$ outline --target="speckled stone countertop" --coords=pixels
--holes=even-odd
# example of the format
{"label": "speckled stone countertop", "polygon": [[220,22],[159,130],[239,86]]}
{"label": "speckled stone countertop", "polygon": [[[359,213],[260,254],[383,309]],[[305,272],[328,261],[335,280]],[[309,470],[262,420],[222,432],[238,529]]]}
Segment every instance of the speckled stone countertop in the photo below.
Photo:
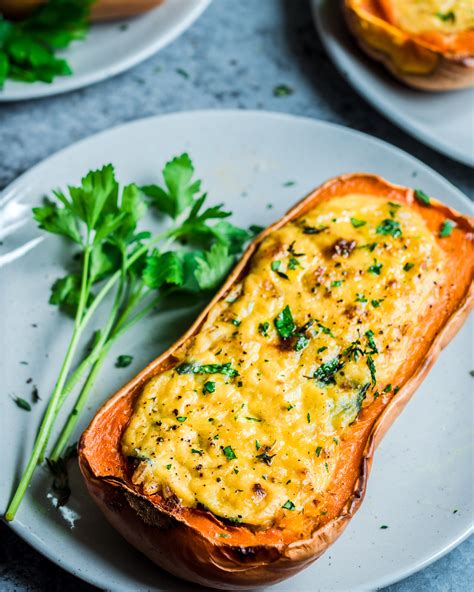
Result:
{"label": "speckled stone countertop", "polygon": [[[94,133],[133,119],[180,110],[219,108],[264,109],[308,116],[334,122],[373,134],[409,152],[431,166],[471,197],[473,193],[472,171],[414,140],[378,114],[354,92],[335,70],[321,46],[314,28],[308,0],[215,0],[202,17],[179,39],[143,64],[124,74],[94,86],[65,95],[31,102],[2,104],[0,108],[0,190],[30,167],[58,150]],[[23,591],[91,591],[95,589],[69,575],[33,550],[0,522],[0,590],[4,592]],[[471,589],[474,578],[474,537],[434,564],[400,583],[385,589],[390,592],[427,591],[433,592],[464,591]],[[295,91],[291,96],[274,97],[273,88],[284,83]]]}

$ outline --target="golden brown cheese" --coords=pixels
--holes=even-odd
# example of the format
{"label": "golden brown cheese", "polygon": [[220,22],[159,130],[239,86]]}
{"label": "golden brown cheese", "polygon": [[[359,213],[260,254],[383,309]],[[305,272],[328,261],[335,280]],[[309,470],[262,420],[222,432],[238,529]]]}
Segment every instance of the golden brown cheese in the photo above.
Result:
{"label": "golden brown cheese", "polygon": [[428,31],[437,31],[443,34],[450,34],[468,30],[474,26],[474,5],[472,0],[392,0],[390,4],[396,25],[403,30],[411,33],[418,34]]}
{"label": "golden brown cheese", "polygon": [[316,501],[327,486],[338,456],[338,445],[346,427],[356,419],[361,406],[370,404],[382,391],[393,393],[397,388],[397,369],[404,364],[418,319],[437,298],[437,286],[443,282],[444,255],[419,214],[409,208],[374,197],[350,195],[322,203],[305,216],[268,235],[253,258],[247,276],[210,313],[199,333],[177,354],[181,357],[176,367],[158,375],[148,382],[139,398],[121,444],[125,455],[139,460],[132,480],[146,492],[176,497],[187,507],[204,506],[217,516],[265,527],[287,512],[299,512]]}

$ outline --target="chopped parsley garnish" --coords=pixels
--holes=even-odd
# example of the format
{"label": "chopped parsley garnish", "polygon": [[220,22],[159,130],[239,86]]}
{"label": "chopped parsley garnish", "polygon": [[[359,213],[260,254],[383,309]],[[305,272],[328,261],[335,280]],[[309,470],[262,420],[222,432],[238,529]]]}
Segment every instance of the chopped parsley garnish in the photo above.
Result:
{"label": "chopped parsley garnish", "polygon": [[255,441],[256,450],[259,450],[261,446],[258,440]]}
{"label": "chopped parsley garnish", "polygon": [[218,533],[218,537],[223,538],[230,538],[231,535],[223,533]]}
{"label": "chopped parsley garnish", "polygon": [[291,511],[295,510],[295,505],[291,500],[287,500],[283,505],[282,508],[284,509],[291,510]]}
{"label": "chopped parsley garnish", "polygon": [[383,390],[383,392],[387,393],[391,391],[392,387],[392,385],[391,384],[387,384]]}
{"label": "chopped parsley garnish", "polygon": [[357,293],[356,296],[356,302],[366,303],[368,301],[364,294],[360,293]]}
{"label": "chopped parsley garnish", "polygon": [[241,325],[241,321],[238,319],[232,319],[231,323],[235,326],[237,326],[237,327]]}
{"label": "chopped parsley garnish", "polygon": [[115,365],[118,368],[123,368],[127,367],[131,364],[133,360],[133,356],[129,355],[119,355],[117,359]]}
{"label": "chopped parsley garnish", "polygon": [[231,446],[227,446],[223,448],[223,452],[226,457],[228,460],[232,460],[237,459],[237,457]]}
{"label": "chopped parsley garnish", "polygon": [[276,97],[280,97],[289,96],[293,94],[294,90],[289,86],[285,84],[281,84],[276,86],[273,88],[273,95]]}
{"label": "chopped parsley garnish", "polygon": [[358,228],[363,226],[367,224],[367,222],[363,220],[358,219],[353,217],[350,218],[351,223],[354,228]]}
{"label": "chopped parsley garnish", "polygon": [[291,257],[288,264],[288,268],[289,270],[293,270],[297,268],[295,267],[301,266],[299,262],[295,257]]}
{"label": "chopped parsley garnish", "polygon": [[380,225],[376,229],[376,233],[383,235],[392,236],[395,238],[402,236],[402,231],[400,227],[400,223],[392,219],[384,219]]}
{"label": "chopped parsley garnish", "polygon": [[307,422],[308,424],[311,423],[311,417],[309,411],[307,414]]}
{"label": "chopped parsley garnish", "polygon": [[374,340],[374,334],[372,330],[368,330],[365,334],[368,344],[371,349],[370,354],[378,353],[378,349],[376,344]]}
{"label": "chopped parsley garnish", "polygon": [[166,467],[167,470],[170,470],[172,466],[171,464],[167,464]]}
{"label": "chopped parsley garnish", "polygon": [[192,448],[191,450],[192,454],[197,454],[201,456],[203,455],[203,451],[201,450],[196,449]]}
{"label": "chopped parsley garnish", "polygon": [[268,322],[264,322],[259,324],[258,329],[260,334],[265,337],[268,337],[268,331],[270,327],[270,325]]}
{"label": "chopped parsley garnish", "polygon": [[367,357],[367,365],[370,371],[372,383],[372,385],[376,385],[376,371],[375,364],[371,355],[369,354]]}
{"label": "chopped parsley garnish", "polygon": [[414,263],[408,262],[403,266],[403,270],[405,271],[409,271],[414,267]]}
{"label": "chopped parsley garnish", "polygon": [[185,416],[177,416],[177,418],[176,418],[178,422],[183,423],[187,420],[187,417]]}
{"label": "chopped parsley garnish", "polygon": [[334,335],[330,329],[322,324],[323,323],[318,322],[317,324],[318,326],[324,334],[328,335],[334,338]]}
{"label": "chopped parsley garnish", "polygon": [[313,227],[309,226],[304,226],[303,230],[303,234],[314,235],[318,234],[328,229],[330,227],[326,226]]}
{"label": "chopped parsley garnish", "polygon": [[386,525],[382,525],[381,524],[380,529],[388,529],[388,526]]}
{"label": "chopped parsley garnish", "polygon": [[223,364],[218,364],[198,365],[191,363],[186,362],[176,367],[176,372],[181,375],[186,374],[222,374],[231,377],[235,377],[239,375],[238,371],[232,368],[230,362]]}
{"label": "chopped parsley garnish", "polygon": [[444,13],[440,11],[437,12],[436,15],[440,20],[444,22],[453,24],[456,20],[456,16],[454,12],[452,10],[445,13]]}
{"label": "chopped parsley garnish", "polygon": [[262,419],[257,418],[253,417],[245,417],[246,420],[256,422],[262,422]]}
{"label": "chopped parsley garnish", "polygon": [[331,282],[331,287],[338,287],[342,286],[343,282],[343,280],[336,280]]}
{"label": "chopped parsley garnish", "polygon": [[294,407],[295,409],[295,405],[291,404],[290,403],[287,407],[288,412],[289,411],[293,409]]}
{"label": "chopped parsley garnish", "polygon": [[451,236],[452,232],[456,225],[456,223],[448,219],[447,219],[443,221],[443,222],[440,229],[439,235],[442,239],[443,238]]}
{"label": "chopped parsley garnish", "polygon": [[317,353],[321,353],[329,348],[326,347],[328,346],[323,346],[319,348],[318,347]]}
{"label": "chopped parsley garnish", "polygon": [[272,260],[271,267],[272,271],[278,271],[281,265],[281,261],[279,260],[274,260],[273,262]]}
{"label": "chopped parsley garnish", "polygon": [[430,197],[423,191],[417,188],[414,192],[415,198],[421,203],[428,206],[431,204],[430,199]]}
{"label": "chopped parsley garnish", "polygon": [[305,335],[301,334],[300,333],[297,337],[294,347],[295,351],[300,351],[306,348],[311,340]]}
{"label": "chopped parsley garnish", "polygon": [[214,393],[216,388],[216,383],[212,381],[208,381],[204,383],[203,388],[203,393],[205,394],[210,393]]}
{"label": "chopped parsley garnish", "polygon": [[287,280],[289,279],[287,274],[281,271],[280,272],[281,262],[280,260],[274,260],[276,261],[272,261],[271,266],[272,271],[274,272],[280,277]]}
{"label": "chopped parsley garnish", "polygon": [[373,274],[374,275],[380,275],[383,264],[379,263],[378,263],[377,259],[374,259],[374,261],[372,265],[368,268],[369,273]]}
{"label": "chopped parsley garnish", "polygon": [[276,455],[277,454],[270,455],[268,454],[268,450],[263,450],[265,451],[261,453],[256,456],[257,459],[269,466],[271,465],[273,459]]}
{"label": "chopped parsley garnish", "polygon": [[296,329],[296,326],[294,322],[290,307],[287,305],[277,316],[274,321],[275,326],[279,334],[282,339],[287,339],[293,335]]}
{"label": "chopped parsley garnish", "polygon": [[336,356],[336,357],[318,367],[314,373],[313,378],[317,380],[320,384],[326,386],[335,384],[335,374],[342,368],[344,364],[340,361],[340,356]]}
{"label": "chopped parsley garnish", "polygon": [[319,446],[317,447],[315,452],[317,457],[320,457],[320,455],[322,451],[322,448],[323,447]]}
{"label": "chopped parsley garnish", "polygon": [[372,298],[371,303],[374,308],[378,308],[383,300],[385,299],[378,299],[380,300],[374,299],[373,300]]}
{"label": "chopped parsley garnish", "polygon": [[373,252],[378,245],[378,243],[374,242],[375,243],[371,243],[363,245],[358,246],[355,248],[362,249],[366,249],[370,251],[371,252]]}
{"label": "chopped parsley garnish", "polygon": [[20,397],[16,397],[14,400],[14,401],[18,407],[22,409],[27,411],[31,411],[31,405],[24,399]]}

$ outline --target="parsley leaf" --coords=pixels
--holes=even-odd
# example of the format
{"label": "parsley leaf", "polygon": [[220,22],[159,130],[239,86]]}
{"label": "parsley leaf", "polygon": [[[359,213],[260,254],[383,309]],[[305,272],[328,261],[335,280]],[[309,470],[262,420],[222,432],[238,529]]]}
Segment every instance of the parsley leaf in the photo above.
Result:
{"label": "parsley leaf", "polygon": [[393,236],[395,238],[402,236],[402,231],[400,227],[400,223],[392,219],[384,219],[380,225],[376,229],[377,234]]}
{"label": "parsley leaf", "polygon": [[380,275],[383,264],[377,262],[377,259],[374,259],[373,265],[371,265],[368,269],[369,273],[373,274],[374,275]]}
{"label": "parsley leaf", "polygon": [[238,371],[232,368],[230,362],[223,364],[213,364],[201,365],[185,362],[176,367],[177,374],[222,374],[231,377],[235,377],[239,375]]}
{"label": "parsley leaf", "polygon": [[174,251],[167,252],[162,254],[155,250],[146,260],[146,266],[143,272],[143,280],[146,285],[153,289],[157,289],[165,285],[170,285],[181,286],[184,282],[184,271],[183,262],[180,256]]}
{"label": "parsley leaf", "polygon": [[227,446],[223,448],[223,452],[227,459],[228,460],[232,460],[237,459],[237,457],[231,446]]}
{"label": "parsley leaf", "polygon": [[133,356],[129,355],[119,355],[116,361],[115,366],[118,368],[123,368],[127,367],[131,364],[133,360]]}
{"label": "parsley leaf", "polygon": [[291,510],[291,511],[295,510],[295,505],[291,500],[287,500],[283,505],[282,508],[284,509]]}
{"label": "parsley leaf", "polygon": [[201,180],[193,181],[194,167],[188,154],[184,152],[182,155],[173,159],[166,164],[163,170],[163,177],[167,188],[163,188],[157,185],[148,185],[141,188],[144,193],[153,200],[153,204],[161,211],[175,219],[189,207],[193,204],[194,197],[200,190],[201,184]]}
{"label": "parsley leaf", "polygon": [[351,223],[354,228],[358,228],[363,226],[367,224],[367,222],[366,221],[351,217],[350,219]]}
{"label": "parsley leaf", "polygon": [[424,205],[428,206],[431,204],[429,195],[428,195],[423,191],[420,189],[416,189],[414,192],[415,197],[418,201]]}
{"label": "parsley leaf", "polygon": [[312,377],[317,380],[320,385],[327,386],[336,384],[335,377],[336,373],[344,367],[344,362],[341,361],[340,356],[336,356],[336,357],[329,361],[324,363],[316,369]]}
{"label": "parsley leaf", "polygon": [[279,334],[282,339],[287,339],[293,335],[296,329],[296,326],[294,322],[290,307],[287,305],[277,316],[274,320],[274,324]]}
{"label": "parsley leaf", "polygon": [[442,239],[443,238],[451,236],[453,230],[456,226],[456,223],[451,220],[447,219],[443,221],[443,222],[440,229],[439,235]]}
{"label": "parsley leaf", "polygon": [[26,411],[31,411],[31,405],[24,399],[20,397],[16,397],[15,399],[14,397],[14,401],[18,407]]}

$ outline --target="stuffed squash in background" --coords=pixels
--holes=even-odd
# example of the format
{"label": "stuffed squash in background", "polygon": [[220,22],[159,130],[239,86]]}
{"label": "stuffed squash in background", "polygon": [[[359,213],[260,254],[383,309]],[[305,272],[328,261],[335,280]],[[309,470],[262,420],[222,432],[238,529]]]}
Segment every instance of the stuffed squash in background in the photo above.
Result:
{"label": "stuffed squash in background", "polygon": [[474,14],[471,0],[452,0],[445,2],[438,0],[420,0],[416,2],[409,0],[343,0],[344,13],[349,27],[361,47],[368,55],[384,64],[391,73],[407,84],[416,88],[434,91],[440,91],[466,87],[474,85]]}
{"label": "stuffed squash in background", "polygon": [[109,520],[125,538],[163,568],[192,582],[223,589],[245,589],[286,579],[319,557],[338,537],[363,500],[375,446],[413,394],[441,350],[461,326],[473,304],[474,223],[421,192],[395,186],[373,175],[355,174],[334,178],[309,195],[255,240],[213,300],[183,337],[113,396],[99,411],[79,442],[80,465],[90,493]]}

